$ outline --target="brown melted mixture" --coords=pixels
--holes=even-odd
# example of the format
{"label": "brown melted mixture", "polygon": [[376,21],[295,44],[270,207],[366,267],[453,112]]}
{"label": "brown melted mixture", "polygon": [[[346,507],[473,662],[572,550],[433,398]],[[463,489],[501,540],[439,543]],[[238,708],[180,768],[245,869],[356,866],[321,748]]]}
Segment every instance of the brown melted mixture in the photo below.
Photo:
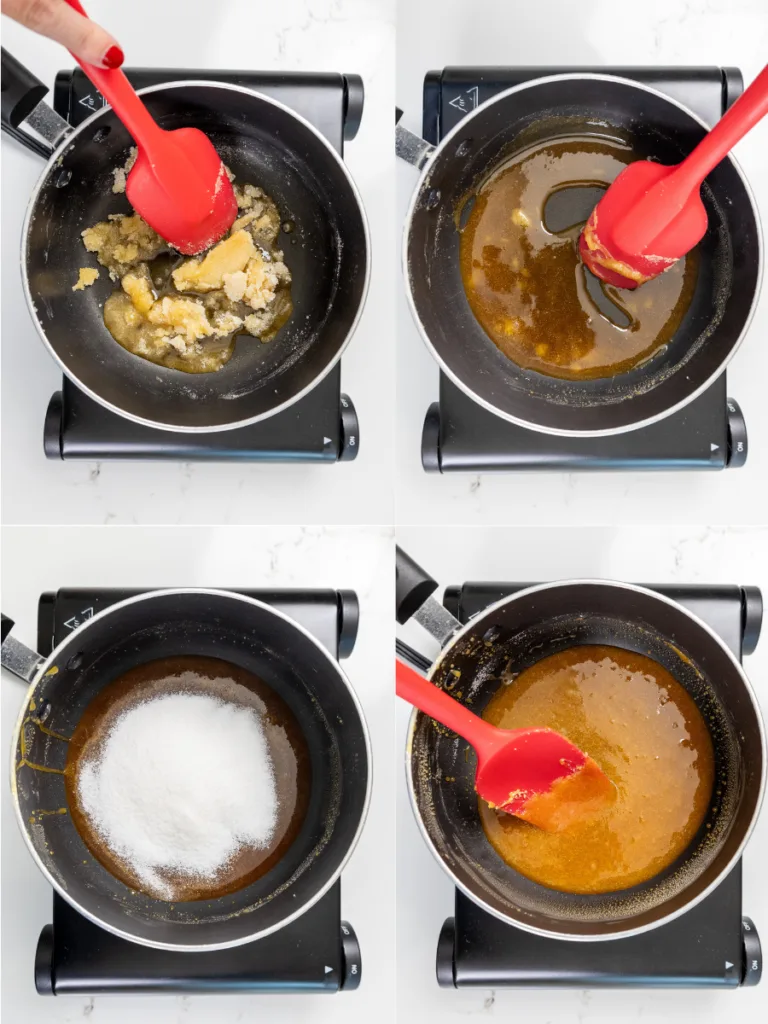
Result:
{"label": "brown melted mixture", "polygon": [[565,892],[591,894],[621,890],[645,882],[669,866],[688,846],[702,824],[711,799],[714,775],[714,750],[704,719],[687,691],[662,666],[646,656],[609,646],[580,646],[546,658],[525,670],[493,696],[482,717],[501,728],[549,727],[561,733],[593,758],[615,787],[615,799],[597,815],[577,816],[563,832],[548,832],[478,801],[481,819],[487,838],[501,858],[523,875],[547,887]]}
{"label": "brown melted mixture", "polygon": [[606,285],[588,271],[578,256],[578,235],[604,190],[635,156],[622,142],[588,136],[574,136],[539,143],[515,155],[480,187],[460,239],[460,270],[471,310],[490,338],[508,358],[523,368],[555,377],[573,380],[608,377],[628,370],[648,359],[674,336],[691,302],[697,278],[697,258],[695,250],[658,277],[632,292]]}
{"label": "brown melted mixture", "polygon": [[[127,672],[105,687],[87,706],[70,741],[65,771],[65,782],[68,802],[74,823],[91,853],[108,871],[132,889],[163,899],[168,897],[151,892],[125,862],[113,854],[93,827],[78,800],[78,774],[80,765],[91,759],[119,715],[138,702],[162,695],[183,692],[205,693],[242,706],[259,709],[273,765],[278,802],[277,823],[270,843],[261,849],[241,847],[212,882],[156,870],[173,889],[173,902],[214,899],[245,887],[267,873],[284,855],[298,834],[306,814],[311,784],[309,752],[296,718],[285,702],[266,684],[246,670],[227,662],[207,657],[188,656],[155,660]],[[222,750],[222,757],[237,757],[237,751]]]}

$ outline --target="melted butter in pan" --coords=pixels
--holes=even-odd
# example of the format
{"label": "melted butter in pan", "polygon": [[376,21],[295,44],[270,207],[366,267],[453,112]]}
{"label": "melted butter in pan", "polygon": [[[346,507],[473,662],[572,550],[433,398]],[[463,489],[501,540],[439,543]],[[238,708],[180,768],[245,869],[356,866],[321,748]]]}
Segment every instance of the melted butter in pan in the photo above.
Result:
{"label": "melted butter in pan", "polygon": [[653,356],[676,333],[690,304],[698,275],[696,249],[659,277],[632,292],[605,285],[586,270],[578,255],[578,238],[584,223],[605,189],[634,157],[630,149],[620,142],[586,135],[539,143],[511,157],[479,188],[460,238],[460,270],[471,311],[492,340],[507,357],[520,366],[546,375],[573,380],[609,377],[628,370]]}
{"label": "melted butter in pan", "polygon": [[[270,687],[247,670],[225,661],[202,656],[186,656],[155,660],[130,670],[102,689],[86,708],[70,741],[65,772],[67,799],[74,823],[90,852],[113,875],[133,890],[146,891],[141,879],[131,867],[111,850],[82,808],[78,795],[79,769],[103,743],[120,714],[143,700],[179,692],[204,693],[242,706],[259,708],[273,767],[278,801],[277,823],[269,843],[263,848],[242,846],[213,879],[206,880],[157,869],[174,892],[172,902],[211,900],[243,888],[264,875],[281,859],[296,838],[306,816],[311,786],[310,756],[302,731],[290,708]],[[221,757],[237,760],[237,750],[221,750]]]}

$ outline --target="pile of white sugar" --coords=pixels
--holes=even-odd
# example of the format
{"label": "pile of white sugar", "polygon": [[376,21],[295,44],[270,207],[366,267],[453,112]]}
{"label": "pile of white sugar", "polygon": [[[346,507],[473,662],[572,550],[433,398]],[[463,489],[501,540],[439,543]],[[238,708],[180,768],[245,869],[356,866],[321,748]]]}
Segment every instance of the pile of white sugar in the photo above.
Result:
{"label": "pile of white sugar", "polygon": [[263,848],[269,844],[276,826],[278,805],[273,766],[259,711],[220,700],[207,694],[181,692],[155,697],[129,707],[117,718],[94,756],[79,767],[77,790],[82,809],[107,847],[118,857],[159,897],[173,898],[167,875],[212,881],[241,847]]}

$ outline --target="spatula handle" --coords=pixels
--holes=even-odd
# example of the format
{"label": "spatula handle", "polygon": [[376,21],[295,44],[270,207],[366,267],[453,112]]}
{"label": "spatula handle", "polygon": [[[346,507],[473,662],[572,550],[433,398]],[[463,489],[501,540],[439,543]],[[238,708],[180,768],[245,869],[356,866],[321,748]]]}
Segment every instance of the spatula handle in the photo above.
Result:
{"label": "spatula handle", "polygon": [[[107,70],[85,62],[73,54],[74,58],[92,83],[102,94],[135,140],[141,139],[141,144],[145,149],[152,144],[152,140],[162,138],[163,131],[157,124],[121,69]],[[65,0],[67,4],[87,19],[87,13],[78,0]]]}
{"label": "spatula handle", "polygon": [[459,735],[477,749],[486,745],[495,738],[497,730],[401,660],[396,658],[396,693],[403,699]]}
{"label": "spatula handle", "polygon": [[691,154],[680,165],[676,174],[692,186],[701,184],[706,176],[718,165],[731,150],[768,112],[768,64],[728,110]]}
{"label": "spatula handle", "polygon": [[627,253],[648,253],[659,234],[684,207],[712,169],[718,165],[736,143],[760,120],[768,113],[768,65],[689,155],[672,172],[650,188],[646,193],[617,223],[614,232],[614,242]]}

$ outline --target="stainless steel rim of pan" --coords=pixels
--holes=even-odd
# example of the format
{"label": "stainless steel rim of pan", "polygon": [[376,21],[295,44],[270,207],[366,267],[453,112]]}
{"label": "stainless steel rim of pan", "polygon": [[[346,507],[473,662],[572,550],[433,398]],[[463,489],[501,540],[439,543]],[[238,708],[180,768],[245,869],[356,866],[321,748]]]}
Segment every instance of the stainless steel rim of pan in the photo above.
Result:
{"label": "stainless steel rim of pan", "polygon": [[[181,952],[200,952],[231,948],[254,941],[278,930],[299,917],[319,901],[337,881],[358,843],[369,811],[372,787],[372,755],[369,731],[362,707],[355,691],[341,666],[315,637],[299,623],[279,610],[254,599],[232,592],[206,588],[170,588],[128,598],[99,612],[72,631],[41,664],[27,692],[14,728],[11,745],[10,779],[16,820],[30,854],[48,883],[79,913],[97,925],[126,940],[150,947]],[[323,887],[293,913],[272,927],[231,942],[194,946],[169,944],[137,939],[132,933],[115,928],[104,922],[77,903],[49,872],[32,843],[22,817],[16,789],[15,760],[26,710],[39,682],[49,669],[72,644],[77,645],[80,638],[87,633],[92,624],[119,613],[123,609],[133,604],[159,597],[180,596],[186,594],[202,594],[234,600],[259,608],[281,619],[303,635],[330,664],[346,687],[358,713],[364,738],[368,769],[365,795],[359,823],[352,841],[332,876]]]}
{"label": "stainless steel rim of pan", "polygon": [[[626,938],[652,930],[673,920],[694,907],[709,895],[729,872],[741,856],[756,824],[765,794],[766,778],[766,740],[763,720],[754,690],[740,663],[721,639],[705,622],[686,609],[682,609],[688,617],[718,645],[729,660],[738,674],[752,705],[760,733],[763,767],[759,791],[751,821],[737,850],[710,885],[684,906],[658,920],[640,927],[623,929],[618,934],[598,935],[563,934],[528,925],[519,920],[512,920],[478,898],[477,894],[469,890],[451,870],[435,847],[419,812],[411,768],[414,737],[419,713],[415,708],[410,717],[405,752],[406,781],[412,810],[423,839],[435,859],[457,888],[483,909],[505,923],[543,937],[561,940],[588,942],[612,941],[617,938]],[[533,586],[490,605],[480,614],[484,617],[512,601],[522,601],[544,591],[570,586],[590,585],[617,588],[641,594],[680,610],[681,606],[667,597],[637,585],[602,579],[571,579]],[[461,626],[457,619],[457,628],[429,670],[428,678],[432,678],[458,642],[475,628],[474,619]]]}
{"label": "stainless steel rim of pan", "polygon": [[[708,131],[710,126],[691,110],[671,97],[647,85],[617,76],[588,73],[575,73],[544,77],[512,87],[486,101],[459,121],[434,150],[422,171],[409,203],[404,226],[401,259],[407,299],[412,317],[427,348],[446,376],[469,397],[491,413],[519,426],[542,433],[568,437],[601,437],[630,432],[663,420],[683,408],[707,390],[723,372],[723,365],[691,394],[662,412],[642,420],[614,429],[577,431],[544,427],[532,421],[520,419],[500,410],[477,394],[456,374],[435,349],[417,310],[409,272],[409,240],[411,223],[415,208],[428,182],[432,166],[453,140],[479,112],[519,92],[543,84],[584,79],[609,82],[618,82],[653,95],[664,101],[677,107]],[[735,355],[748,331],[758,303],[761,288],[764,262],[761,227],[757,205],[748,181],[736,159],[731,155],[729,159],[740,178],[750,202],[758,231],[760,259],[757,277],[757,284],[750,309],[739,337],[733,347],[726,363]]]}
{"label": "stainless steel rim of pan", "polygon": [[352,339],[364,311],[370,283],[371,265],[370,231],[361,195],[344,162],[327,140],[310,122],[278,100],[238,85],[200,80],[181,81],[147,87],[137,91],[141,95],[195,86],[202,86],[240,93],[250,97],[257,96],[261,100],[279,109],[299,122],[321,143],[345,177],[357,204],[363,229],[366,258],[365,274],[358,309],[344,341],[335,356],[314,380],[293,397],[268,412],[224,425],[200,426],[171,425],[136,416],[111,404],[70,374],[66,366],[50,343],[35,311],[35,302],[29,286],[27,270],[27,248],[30,224],[40,191],[57,161],[78,136],[91,128],[112,107],[106,106],[90,116],[64,137],[45,166],[29,199],[22,228],[21,267],[23,289],[35,328],[50,354],[75,385],[92,399],[116,414],[133,422],[157,429],[167,429],[175,432],[195,434],[239,429],[273,417],[298,402],[317,386],[335,367]]}

